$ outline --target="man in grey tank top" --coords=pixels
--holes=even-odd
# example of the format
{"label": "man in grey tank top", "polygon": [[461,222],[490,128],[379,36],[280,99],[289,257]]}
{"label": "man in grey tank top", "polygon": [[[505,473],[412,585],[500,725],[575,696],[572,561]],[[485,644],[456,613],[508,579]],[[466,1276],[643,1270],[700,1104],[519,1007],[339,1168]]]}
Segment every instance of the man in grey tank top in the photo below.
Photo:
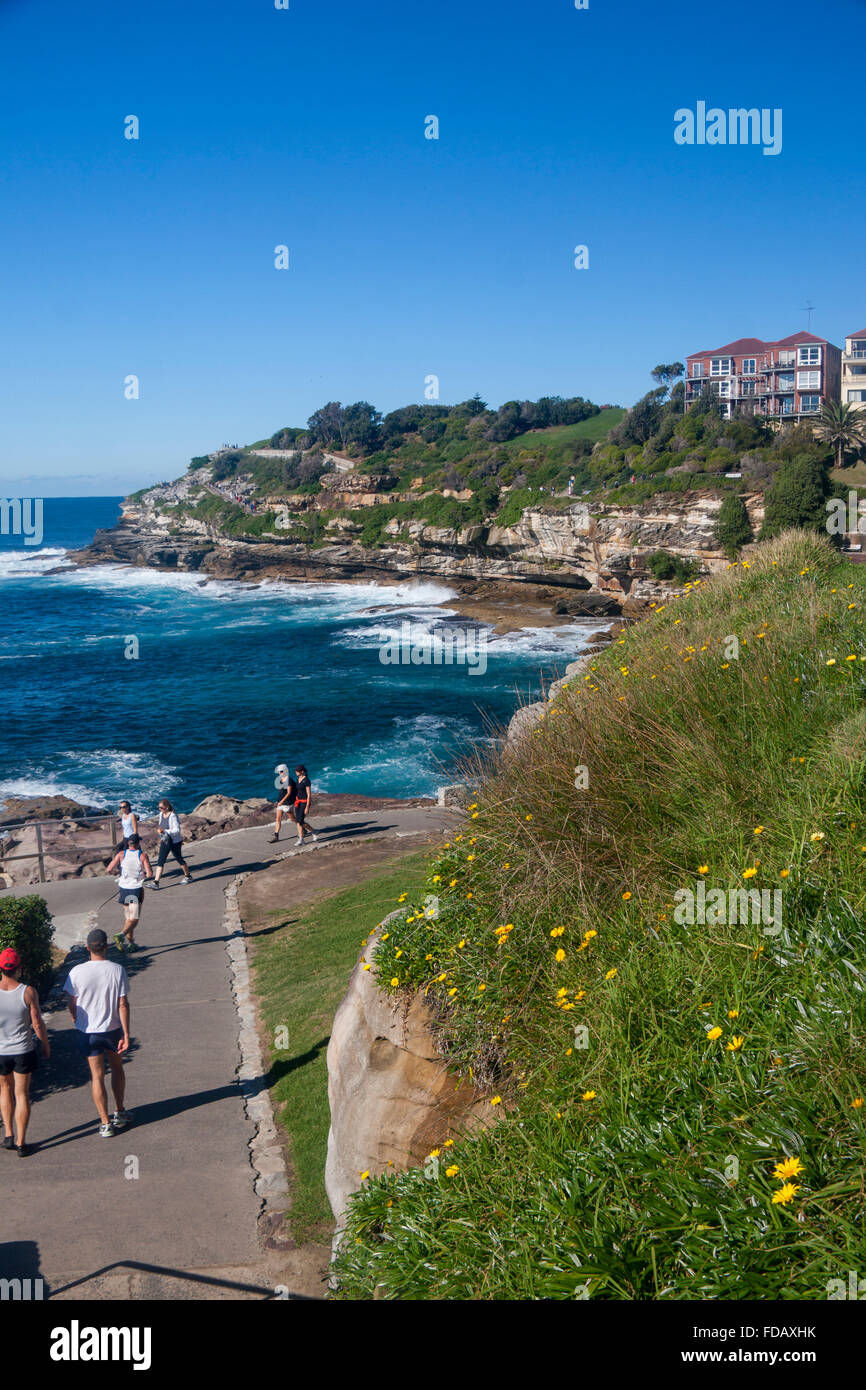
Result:
{"label": "man in grey tank top", "polygon": [[20,982],[21,958],[18,952],[10,947],[0,952],[0,1111],[5,1132],[2,1145],[5,1150],[16,1148],[20,1157],[27,1157],[33,1149],[26,1142],[26,1133],[31,1111],[30,1082],[38,1060],[33,1034],[40,1042],[43,1057],[48,1058],[51,1050],[35,987]]}

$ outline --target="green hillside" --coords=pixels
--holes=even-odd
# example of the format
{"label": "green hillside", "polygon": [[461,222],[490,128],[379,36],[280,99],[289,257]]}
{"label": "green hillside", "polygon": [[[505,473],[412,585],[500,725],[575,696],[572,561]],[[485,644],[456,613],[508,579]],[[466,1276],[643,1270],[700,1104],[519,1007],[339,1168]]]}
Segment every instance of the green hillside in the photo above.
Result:
{"label": "green hillside", "polygon": [[439,909],[409,904],[377,945],[374,960],[380,987],[400,997],[421,989],[436,1016],[444,1054],[488,1096],[492,1129],[441,1147],[422,1169],[371,1177],[351,1202],[338,1267],[344,1298],[824,1299],[828,1280],[863,1267],[866,926],[864,875],[866,859],[866,575],[817,535],[790,531],[707,584],[695,583],[591,661],[519,750],[508,748],[469,769],[478,791],[464,826],[430,866],[428,888]]}

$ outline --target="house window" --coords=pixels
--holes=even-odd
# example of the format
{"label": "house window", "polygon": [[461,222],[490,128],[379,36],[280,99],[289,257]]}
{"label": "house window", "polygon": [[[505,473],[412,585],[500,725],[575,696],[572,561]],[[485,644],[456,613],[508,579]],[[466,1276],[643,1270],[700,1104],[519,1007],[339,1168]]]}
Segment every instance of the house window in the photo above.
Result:
{"label": "house window", "polygon": [[791,367],[795,365],[795,354],[793,350],[785,350],[779,352],[778,365],[781,367]]}
{"label": "house window", "polygon": [[781,415],[794,414],[794,402],[792,398],[782,398],[780,405],[780,411]]}
{"label": "house window", "polygon": [[866,357],[866,340],[851,340],[851,355],[855,357]]}
{"label": "house window", "polygon": [[728,357],[711,358],[711,376],[719,376],[730,375],[732,368],[732,359]]}
{"label": "house window", "polygon": [[741,394],[744,396],[754,396],[756,393],[756,382],[752,381],[743,381],[741,384]]}
{"label": "house window", "polygon": [[756,374],[756,358],[743,358],[742,369],[743,374]]}
{"label": "house window", "polygon": [[821,362],[821,346],[800,346],[798,356],[798,366],[818,366]]}
{"label": "house window", "polygon": [[703,363],[699,361],[692,364],[691,375],[694,377],[703,377]]}
{"label": "house window", "polygon": [[779,374],[778,389],[781,392],[794,391],[794,373]]}
{"label": "house window", "polygon": [[800,409],[801,413],[818,413],[820,408],[820,397],[818,393],[802,395],[800,399]]}
{"label": "house window", "polygon": [[866,401],[866,390],[861,390],[848,390],[847,397],[848,402],[858,403]]}
{"label": "house window", "polygon": [[820,388],[821,382],[821,375],[820,371],[798,371],[797,376],[797,389],[800,390],[814,388]]}

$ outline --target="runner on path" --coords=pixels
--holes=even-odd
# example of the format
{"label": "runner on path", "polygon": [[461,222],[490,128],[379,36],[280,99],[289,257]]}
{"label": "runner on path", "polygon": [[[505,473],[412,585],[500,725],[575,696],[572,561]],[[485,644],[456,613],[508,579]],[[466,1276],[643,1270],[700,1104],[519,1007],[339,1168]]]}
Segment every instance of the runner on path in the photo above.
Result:
{"label": "runner on path", "polygon": [[278,775],[276,784],[278,793],[276,800],[276,816],[274,830],[269,843],[276,842],[279,838],[282,817],[286,814],[290,821],[295,821],[294,809],[297,797],[297,783],[290,775],[287,765],[281,764],[274,769]]}
{"label": "runner on path", "polygon": [[120,867],[118,902],[124,907],[125,925],[123,933],[116,933],[114,938],[119,950],[128,949],[132,951],[139,949],[134,940],[134,931],[140,918],[144,895],[143,885],[146,879],[153,879],[153,872],[146,853],[141,849],[138,834],[130,835],[128,848],[119,850],[108,866],[107,873],[112,874]]}
{"label": "runner on path", "polygon": [[[69,973],[64,989],[69,996],[68,1008],[76,1028],[82,1053],[87,1057],[90,1070],[92,1096],[100,1121],[99,1137],[110,1138],[129,1124],[131,1116],[124,1108],[125,1080],[122,1056],[129,1048],[130,1034],[129,984],[125,969],[120,964],[106,960],[107,937],[105,932],[97,928],[88,933],[87,942],[90,960],[74,967]],[[109,1064],[115,1109],[109,1118],[104,1072],[106,1056]]]}
{"label": "runner on path", "polygon": [[306,769],[302,764],[295,768],[297,780],[297,791],[294,809],[294,817],[298,825],[298,845],[302,844],[305,834],[312,834],[313,841],[317,840],[318,836],[313,827],[306,824],[306,817],[309,811],[311,803],[311,782]]}

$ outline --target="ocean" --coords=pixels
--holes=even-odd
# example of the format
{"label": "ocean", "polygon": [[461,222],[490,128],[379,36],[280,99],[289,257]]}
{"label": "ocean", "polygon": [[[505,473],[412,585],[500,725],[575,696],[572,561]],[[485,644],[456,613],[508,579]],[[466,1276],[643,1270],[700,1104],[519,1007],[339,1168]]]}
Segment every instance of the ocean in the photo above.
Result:
{"label": "ocean", "polygon": [[403,584],[266,582],[257,585],[109,565],[76,570],[73,553],[119,517],[118,498],[45,499],[42,546],[25,547],[20,536],[0,535],[0,679],[3,736],[0,751],[0,797],[62,794],[99,806],[127,797],[141,813],[152,813],[161,795],[188,812],[208,793],[272,797],[276,763],[306,764],[315,790],[399,797],[429,795],[452,777],[472,741],[489,742],[521,700],[536,698],[606,623],[588,620],[550,629],[531,629],[486,641],[486,671],[470,674],[470,665],[382,664],[379,650],[408,622],[412,635],[432,632],[431,644],[467,625],[446,608],[453,591],[433,581]]}

